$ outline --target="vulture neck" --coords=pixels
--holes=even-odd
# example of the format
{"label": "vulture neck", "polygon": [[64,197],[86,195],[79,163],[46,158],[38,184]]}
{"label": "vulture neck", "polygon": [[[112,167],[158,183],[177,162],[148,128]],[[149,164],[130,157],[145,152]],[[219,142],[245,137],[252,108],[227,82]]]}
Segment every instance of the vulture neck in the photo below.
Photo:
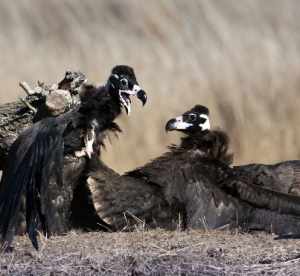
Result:
{"label": "vulture neck", "polygon": [[187,152],[188,151],[199,154],[201,157],[219,161],[223,162],[227,164],[231,164],[233,160],[233,154],[228,153],[229,143],[229,138],[226,133],[220,130],[214,130],[210,131],[199,131],[187,133],[185,137],[181,138],[181,142],[180,146],[176,147],[176,150]]}
{"label": "vulture neck", "polygon": [[90,122],[95,119],[96,119],[99,125],[100,130],[106,129],[121,113],[121,105],[119,97],[117,92],[113,91],[109,85],[104,85],[106,86],[93,87],[89,90],[83,96],[81,100],[81,105],[78,111],[80,118],[81,116],[81,121]]}

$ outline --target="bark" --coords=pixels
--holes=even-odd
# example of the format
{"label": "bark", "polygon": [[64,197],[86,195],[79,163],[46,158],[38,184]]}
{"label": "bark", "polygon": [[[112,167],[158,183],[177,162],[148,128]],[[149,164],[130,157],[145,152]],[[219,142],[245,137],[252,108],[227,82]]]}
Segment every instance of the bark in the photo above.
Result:
{"label": "bark", "polygon": [[[65,112],[73,108],[80,103],[79,96],[79,92],[81,85],[85,82],[86,78],[81,72],[74,72],[68,71],[62,80],[56,84],[49,86],[41,82],[35,88],[31,88],[27,83],[21,81],[20,87],[24,89],[26,96],[17,100],[17,101],[0,105],[0,171],[5,168],[8,152],[11,145],[22,131],[29,127],[35,122],[49,116],[56,116]],[[58,187],[56,181],[51,179],[49,187],[49,197],[47,203],[48,210],[47,219],[49,223],[48,227],[52,233],[59,233],[66,232],[71,226],[71,207],[74,191],[86,168],[86,161],[85,157],[79,158],[69,154],[64,157],[64,183],[63,187]],[[25,223],[24,210],[25,202],[23,198],[22,210],[20,214],[19,223],[20,227],[16,232],[21,233],[25,231]]]}
{"label": "bark", "polygon": [[59,83],[49,86],[39,81],[37,87],[31,88],[26,82],[20,82],[20,86],[25,91],[26,96],[19,99],[17,101],[0,105],[0,170],[2,170],[5,164],[9,148],[14,141],[23,130],[31,126],[35,122],[49,116],[56,116],[76,106],[79,102],[79,90],[82,84],[85,82],[86,78],[81,72],[75,72],[67,71],[63,79]]}

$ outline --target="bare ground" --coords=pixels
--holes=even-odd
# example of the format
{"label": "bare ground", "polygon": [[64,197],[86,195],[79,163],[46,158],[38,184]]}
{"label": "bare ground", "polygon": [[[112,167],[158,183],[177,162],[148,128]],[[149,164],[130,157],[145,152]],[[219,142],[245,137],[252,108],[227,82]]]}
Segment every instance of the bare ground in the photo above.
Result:
{"label": "bare ground", "polygon": [[273,235],[262,233],[246,234],[212,231],[187,231],[183,232],[177,231],[170,232],[162,230],[154,230],[152,231],[139,231],[127,233],[86,233],[72,232],[65,236],[57,236],[41,242],[41,248],[39,252],[34,251],[26,237],[18,237],[15,241],[15,250],[11,253],[2,253],[0,260],[0,275],[7,275],[136,275],[265,275],[299,275],[300,265],[300,240],[275,240]]}

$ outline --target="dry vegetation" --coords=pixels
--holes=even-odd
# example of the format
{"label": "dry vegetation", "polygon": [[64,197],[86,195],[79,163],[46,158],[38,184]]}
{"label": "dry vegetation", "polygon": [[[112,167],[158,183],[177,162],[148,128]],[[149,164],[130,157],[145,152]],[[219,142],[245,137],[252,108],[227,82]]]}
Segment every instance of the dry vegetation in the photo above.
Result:
{"label": "dry vegetation", "polygon": [[[166,135],[162,129],[166,120],[198,103],[210,106],[214,125],[223,127],[231,134],[236,162],[247,163],[254,161],[272,162],[284,159],[300,159],[299,123],[300,85],[300,22],[299,18],[300,0],[275,0],[271,1],[255,0],[214,0],[164,1],[116,0],[98,1],[94,0],[8,1],[0,0],[0,75],[1,83],[0,102],[9,101],[22,94],[16,85],[20,79],[33,83],[38,79],[51,83],[61,78],[67,68],[80,69],[92,80],[100,83],[104,81],[113,65],[122,63],[132,65],[135,69],[139,80],[149,95],[149,105],[143,109],[135,105],[133,114],[128,118],[123,116],[120,121],[124,131],[119,140],[113,139],[113,147],[109,146],[104,158],[112,167],[119,171],[131,169],[162,153],[171,141],[176,141],[175,135]],[[0,257],[0,274],[24,275],[43,274],[51,275],[62,274],[129,274],[134,275],[156,273],[203,273],[207,275],[243,274],[260,272],[283,275],[296,275],[300,268],[299,255],[299,241],[275,241],[269,235],[233,235],[228,233],[168,232],[158,230],[153,232],[72,234],[62,237],[55,237],[48,240],[40,253],[33,252],[27,239],[19,237],[15,252]]]}
{"label": "dry vegetation", "polygon": [[19,79],[33,82],[39,79],[51,82],[60,79],[66,68],[78,68],[85,72],[92,81],[103,82],[114,64],[127,63],[135,68],[140,82],[148,92],[150,98],[149,105],[143,110],[135,105],[133,115],[128,118],[124,116],[121,120],[124,133],[118,141],[113,139],[113,147],[109,147],[105,157],[109,164],[117,170],[122,171],[135,167],[160,154],[171,140],[176,141],[173,134],[168,136],[163,130],[164,123],[168,118],[189,108],[196,103],[206,104],[210,107],[214,124],[224,127],[231,135],[237,163],[256,161],[271,162],[284,159],[295,159],[300,157],[299,123],[300,85],[300,37],[299,33],[300,23],[299,18],[300,2],[296,0],[274,0],[270,3],[262,0],[190,1],[142,1],[137,0],[85,1],[52,0],[48,1],[31,0],[9,1],[2,0],[0,4],[0,54],[1,101],[9,101],[22,93],[17,86]]}
{"label": "dry vegetation", "polygon": [[18,238],[16,249],[13,253],[2,255],[0,259],[0,274],[7,275],[127,275],[242,275],[298,275],[300,267],[300,241],[276,241],[268,234],[235,234],[224,232],[202,232],[198,231],[182,232],[168,232],[160,230],[153,231],[140,231],[129,233],[99,233],[81,234],[73,232],[65,236],[55,237],[45,241],[40,252],[33,251],[27,239]]}

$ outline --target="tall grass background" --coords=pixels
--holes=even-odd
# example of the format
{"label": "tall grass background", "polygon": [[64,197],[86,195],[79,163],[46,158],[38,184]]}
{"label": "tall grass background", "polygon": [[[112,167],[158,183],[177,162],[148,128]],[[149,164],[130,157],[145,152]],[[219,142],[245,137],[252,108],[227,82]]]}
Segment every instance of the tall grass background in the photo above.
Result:
{"label": "tall grass background", "polygon": [[66,69],[78,69],[84,72],[92,82],[101,83],[105,82],[111,68],[116,64],[128,64],[134,67],[139,82],[148,93],[149,101],[145,108],[141,108],[138,102],[134,105],[132,114],[128,117],[124,115],[118,120],[124,131],[117,140],[112,138],[104,154],[104,160],[115,169],[122,172],[140,165],[164,152],[168,144],[178,141],[179,134],[165,134],[164,127],[166,120],[185,111],[197,103],[210,107],[212,124],[227,130],[232,140],[232,148],[235,153],[235,163],[266,162],[300,158],[300,109],[300,1],[296,0],[203,0],[171,1],[109,0],[105,1],[87,0],[26,0],[10,1],[0,0],[0,99],[1,103],[13,100],[22,94],[17,81],[24,80],[32,84],[39,80],[51,83],[61,79]]}

